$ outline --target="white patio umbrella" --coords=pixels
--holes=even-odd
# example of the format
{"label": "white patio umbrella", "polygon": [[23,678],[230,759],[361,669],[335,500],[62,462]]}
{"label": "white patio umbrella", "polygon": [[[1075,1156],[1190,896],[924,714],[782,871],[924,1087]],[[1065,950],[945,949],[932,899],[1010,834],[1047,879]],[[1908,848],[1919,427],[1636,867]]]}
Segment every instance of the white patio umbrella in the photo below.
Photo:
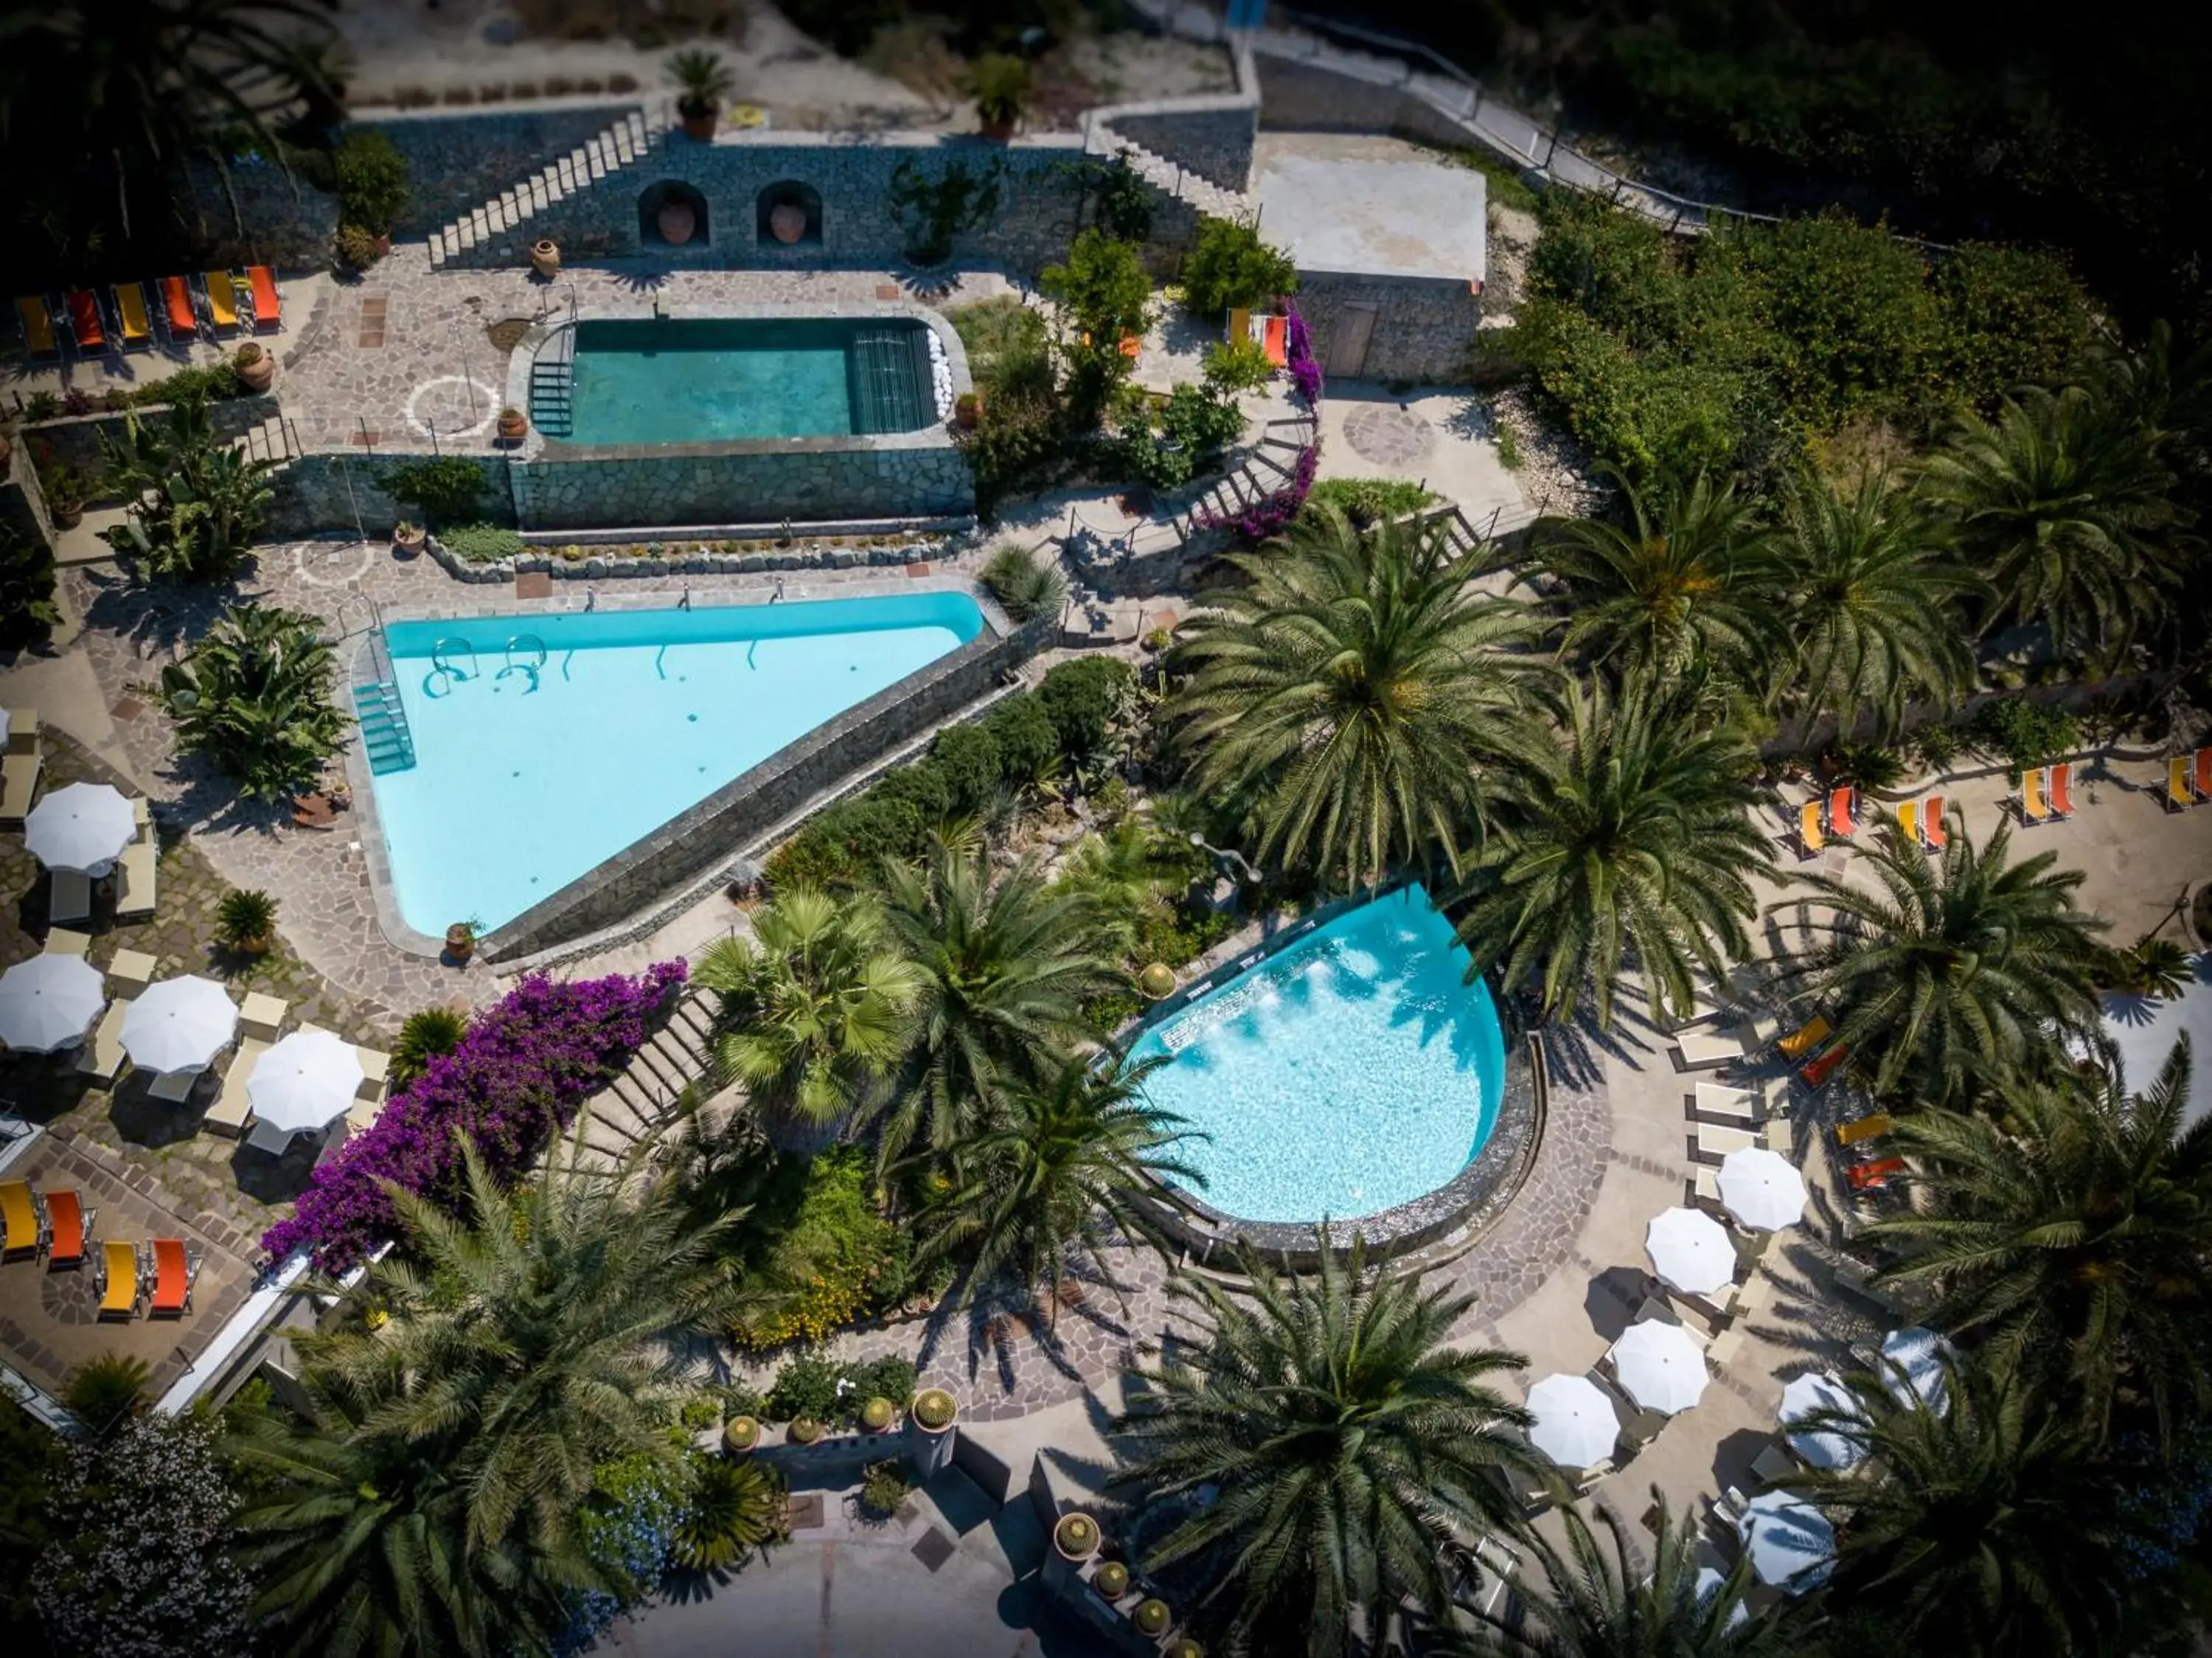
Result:
{"label": "white patio umbrella", "polygon": [[1613,1374],[1622,1388],[1639,1406],[1671,1415],[1696,1405],[1710,1378],[1703,1350],[1683,1327],[1660,1319],[1650,1319],[1631,1326],[1613,1345],[1610,1354]]}
{"label": "white patio umbrella", "polygon": [[1679,1206],[1669,1209],[1653,1219],[1647,1227],[1647,1254],[1657,1276],[1675,1289],[1692,1294],[1706,1295],[1732,1283],[1738,1260],[1726,1228],[1701,1211]]}
{"label": "white patio umbrella", "polygon": [[1801,1173],[1780,1154],[1760,1146],[1732,1151],[1723,1160],[1716,1179],[1724,1208],[1742,1224],[1762,1231],[1775,1231],[1798,1222],[1808,1198]]}
{"label": "white patio umbrella", "polygon": [[[1716,1597],[1727,1582],[1727,1576],[1709,1564],[1698,1567],[1694,1581],[1695,1595],[1701,1607]],[[1727,1619],[1726,1628],[1732,1631],[1749,1617],[1749,1608],[1740,1600]]]}
{"label": "white patio umbrella", "polygon": [[32,809],[25,821],[25,845],[49,869],[92,874],[113,863],[137,834],[130,800],[108,784],[75,783],[53,791]]}
{"label": "white patio umbrella", "polygon": [[1526,1403],[1535,1420],[1529,1431],[1530,1442],[1559,1466],[1573,1471],[1591,1467],[1610,1456],[1620,1435],[1620,1418],[1604,1393],[1585,1377],[1553,1374],[1532,1387]]}
{"label": "white patio umbrella", "polygon": [[1831,1471],[1850,1467],[1864,1459],[1865,1448],[1855,1439],[1832,1428],[1790,1431],[1792,1425],[1822,1410],[1858,1416],[1861,1409],[1856,1397],[1832,1373],[1805,1373],[1786,1385],[1777,1416],[1791,1444],[1811,1466]]}
{"label": "white patio umbrella", "polygon": [[1835,1545],[1833,1526],[1817,1508],[1802,1497],[1783,1490],[1767,1490],[1750,1501],[1740,1529],[1753,1563],[1753,1576],[1761,1582],[1798,1594],[1825,1583],[1832,1568]]}
{"label": "white patio umbrella", "polygon": [[0,745],[4,745],[9,736],[11,729],[11,717],[9,710],[3,707],[0,707]]}
{"label": "white patio umbrella", "polygon": [[106,999],[101,973],[80,956],[44,952],[15,965],[0,976],[0,1042],[16,1051],[51,1052],[80,1040],[100,1012]]}
{"label": "white patio umbrella", "polygon": [[265,1127],[272,1135],[287,1137],[325,1127],[349,1106],[364,1077],[355,1046],[326,1030],[294,1032],[258,1056],[247,1079],[247,1095],[258,1128]]}
{"label": "white patio umbrella", "polygon": [[121,1030],[121,1043],[134,1065],[157,1073],[203,1070],[234,1037],[239,1010],[222,985],[204,977],[191,975],[155,983],[130,1003]]}
{"label": "white patio umbrella", "polygon": [[1909,1405],[1916,1397],[1940,1416],[1948,1411],[1948,1380],[1943,1368],[1945,1361],[1956,1356],[1954,1348],[1937,1332],[1922,1326],[1908,1326],[1891,1332],[1882,1341],[1881,1351],[1882,1378],[1885,1387],[1899,1405]]}

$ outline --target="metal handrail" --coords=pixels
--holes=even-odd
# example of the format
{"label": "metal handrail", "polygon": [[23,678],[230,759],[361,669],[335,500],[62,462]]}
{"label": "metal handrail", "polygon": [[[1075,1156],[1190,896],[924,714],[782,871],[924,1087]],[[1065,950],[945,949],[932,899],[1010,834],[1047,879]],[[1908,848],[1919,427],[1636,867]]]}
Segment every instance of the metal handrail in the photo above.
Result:
{"label": "metal handrail", "polygon": [[449,647],[457,648],[469,655],[471,665],[471,674],[481,674],[477,655],[468,638],[450,635],[434,643],[431,658],[434,668],[441,670],[456,678],[467,678],[445,657]]}

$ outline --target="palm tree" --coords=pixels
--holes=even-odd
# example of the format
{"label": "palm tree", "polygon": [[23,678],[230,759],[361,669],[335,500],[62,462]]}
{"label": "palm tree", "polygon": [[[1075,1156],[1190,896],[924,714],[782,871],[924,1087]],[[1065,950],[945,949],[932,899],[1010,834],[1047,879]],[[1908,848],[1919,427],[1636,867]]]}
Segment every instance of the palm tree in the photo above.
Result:
{"label": "palm tree", "polygon": [[1527,749],[1522,692],[1537,668],[1525,652],[1535,638],[1534,623],[1522,607],[1472,589],[1480,559],[1455,555],[1435,529],[1382,524],[1364,533],[1330,509],[1298,524],[1282,544],[1229,558],[1244,579],[1192,623],[1182,648],[1191,677],[1170,705],[1197,793],[1230,795],[1252,810],[1259,859],[1275,858],[1345,886],[1377,880],[1390,864],[1440,850],[1455,863],[1461,838],[1480,823],[1481,768]]}
{"label": "palm tree", "polygon": [[1747,1553],[1716,1587],[1700,1588],[1698,1529],[1676,1523],[1659,1488],[1653,1486],[1656,1531],[1648,1571],[1611,1506],[1598,1504],[1598,1515],[1611,1539],[1611,1552],[1602,1550],[1578,1505],[1563,1505],[1559,1511],[1568,1542],[1565,1551],[1535,1532],[1525,1538],[1542,1567],[1542,1585],[1526,1596],[1524,1619],[1476,1609],[1473,1614],[1484,1627],[1473,1635],[1447,1636],[1443,1653],[1480,1658],[1772,1658],[1801,1644],[1804,1627],[1767,1616],[1753,1617],[1744,1603],[1751,1585],[1751,1564]]}
{"label": "palm tree", "polygon": [[1461,936],[1478,965],[1494,966],[1506,991],[1536,980],[1547,1014],[1570,1015],[1590,987],[1600,1024],[1609,1024],[1616,979],[1631,957],[1645,978],[1654,1018],[1668,1005],[1684,1014],[1693,1003],[1692,968],[1717,972],[1749,950],[1743,923],[1758,912],[1745,873],[1765,863],[1769,849],[1749,820],[1757,755],[1737,731],[1704,728],[1636,686],[1616,698],[1598,686],[1565,698],[1566,725],[1559,740],[1499,781],[1494,826],[1462,892]]}
{"label": "palm tree", "polygon": [[1872,841],[1857,845],[1856,856],[1880,882],[1876,893],[1824,875],[1796,875],[1829,916],[1832,941],[1789,965],[1778,978],[1802,1002],[1822,1006],[1874,1092],[1898,1103],[1953,1104],[1971,1087],[2024,1065],[2046,1048],[2053,1030],[2087,1029],[2098,1012],[2088,983],[2104,923],[2072,906],[2081,873],[2057,869],[2054,851],[2011,862],[2009,826],[2002,824],[1979,850],[1954,819],[1942,858],[1936,863],[1887,819]]}
{"label": "palm tree", "polygon": [[910,1014],[923,990],[922,975],[891,943],[880,911],[866,900],[841,901],[803,887],[783,893],[754,916],[755,940],[732,936],[711,947],[694,966],[693,980],[720,996],[714,1051],[721,1080],[744,1082],[764,1104],[789,1110],[810,1122],[826,1123],[868,1100],[907,1053]]}
{"label": "palm tree", "polygon": [[884,1125],[878,1150],[885,1167],[903,1154],[926,1122],[930,1145],[940,1155],[981,1125],[997,1120],[1005,1090],[1045,1076],[1082,1028],[1081,1003],[1111,983],[1090,905],[1080,894],[1048,884],[1038,862],[1028,859],[994,881],[989,857],[938,841],[922,868],[900,863],[886,867],[889,930],[918,971],[921,983],[908,1078]]}
{"label": "palm tree", "polygon": [[1625,524],[1598,519],[1546,521],[1534,539],[1534,559],[1543,571],[1566,585],[1558,606],[1566,618],[1562,654],[1664,681],[1703,662],[1741,673],[1767,653],[1773,605],[1761,582],[1771,569],[1763,554],[1771,533],[1755,522],[1753,503],[1737,495],[1733,481],[1717,486],[1702,472],[1691,482],[1669,481],[1656,503],[1619,475],[1627,516]]}
{"label": "palm tree", "polygon": [[150,575],[192,582],[226,580],[249,558],[274,494],[267,479],[277,464],[270,460],[249,458],[217,435],[204,399],[179,400],[162,423],[127,416],[126,439],[119,443],[103,436],[108,486],[130,503],[130,515],[122,525],[100,533],[117,552],[137,558]]}
{"label": "palm tree", "polygon": [[1996,598],[1987,623],[2047,621],[2057,641],[2105,650],[2126,643],[2179,580],[2192,541],[2170,496],[2175,480],[2160,457],[2158,439],[2126,411],[2084,387],[2029,387],[2006,400],[1994,425],[1968,415],[1947,447],[1927,461],[1921,481],[1922,494],[1954,527],[1963,558],[1990,583]]}
{"label": "palm tree", "polygon": [[1947,1329],[1983,1336],[1990,1349],[2079,1405],[2087,1422],[2101,1430],[2118,1401],[2148,1406],[2164,1433],[2212,1401],[2200,1334],[2212,1304],[2212,1121],[2185,1126],[2190,1048],[2185,1034],[2148,1092],[2130,1099],[2117,1073],[2100,1067],[2009,1086],[2002,1095],[2000,1119],[1936,1112],[1896,1124],[1896,1143],[1928,1201],[1867,1228],[1899,1253],[1884,1277],[1925,1283],[1938,1293],[1929,1317]]}
{"label": "palm tree", "polygon": [[2093,1437],[2042,1406],[2027,1381],[2004,1368],[1967,1363],[1949,1366],[1946,1408],[1932,1409],[1906,1389],[1903,1405],[1874,1376],[1851,1378],[1856,1409],[1819,1413],[1808,1424],[1854,1441],[1881,1470],[1871,1476],[1863,1469],[1806,1472],[1791,1483],[1838,1522],[1834,1600],[1879,1606],[1905,1650],[1954,1652],[1963,1658],[2014,1658],[2101,1650],[2121,1618],[2130,1545],[2141,1539],[2127,1506],[2127,1482],[2099,1458]]}
{"label": "palm tree", "polygon": [[1871,473],[1848,494],[1812,479],[1802,481],[1789,500],[1783,534],[1766,550],[1760,585],[1787,596],[1782,615],[1794,662],[1784,680],[1808,727],[1826,716],[1836,720],[1838,738],[1849,741],[1870,713],[1878,735],[1893,734],[1911,699],[1948,700],[1972,685],[1974,661],[1956,611],[1960,600],[1978,589],[1976,579],[1950,555],[1936,527],[1917,509],[1913,497]]}
{"label": "palm tree", "polygon": [[965,1260],[965,1296],[972,1300],[1009,1275],[1027,1289],[1060,1283],[1073,1253],[1079,1251],[1114,1288],[1104,1252],[1118,1240],[1148,1243],[1165,1254],[1168,1245],[1154,1206],[1177,1203],[1163,1181],[1202,1187],[1202,1176],[1173,1154],[1184,1135],[1180,1117],[1150,1103],[1142,1082],[1164,1060],[1101,1067],[1085,1058],[1069,1058],[1048,1079],[1006,1094],[1003,1123],[982,1128],[951,1147],[952,1176],[940,1184],[919,1216],[918,1264],[957,1253]]}
{"label": "palm tree", "polygon": [[1516,1434],[1530,1419],[1487,1384],[1492,1375],[1526,1364],[1519,1354],[1443,1344],[1474,1297],[1423,1287],[1418,1273],[1387,1265],[1370,1270],[1363,1239],[1340,1260],[1325,1231],[1318,1270],[1285,1278],[1249,1243],[1239,1243],[1238,1265],[1249,1281],[1235,1294],[1210,1279],[1176,1275],[1170,1294],[1204,1332],[1164,1350],[1115,1429],[1134,1452],[1114,1483],[1137,1490],[1148,1510],[1173,1521],[1143,1554],[1152,1570],[1190,1564],[1196,1603],[1251,1652],[1331,1654],[1379,1647],[1380,1627],[1407,1594],[1439,1616],[1449,1602],[1446,1545],[1468,1545],[1478,1532],[1517,1526],[1518,1509],[1498,1472],[1541,1482],[1547,1466]]}
{"label": "palm tree", "polygon": [[321,637],[321,620],[312,615],[247,602],[230,609],[191,649],[185,662],[167,664],[151,692],[174,722],[180,751],[204,753],[249,797],[278,798],[309,783],[341,745],[350,721],[331,698],[334,653]]}

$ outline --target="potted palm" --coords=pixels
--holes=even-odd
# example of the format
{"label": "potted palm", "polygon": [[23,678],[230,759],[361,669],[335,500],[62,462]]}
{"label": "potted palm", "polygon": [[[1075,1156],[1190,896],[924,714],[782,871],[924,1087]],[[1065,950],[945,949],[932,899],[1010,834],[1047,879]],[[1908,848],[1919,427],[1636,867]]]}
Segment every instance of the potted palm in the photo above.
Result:
{"label": "potted palm", "polygon": [[252,341],[240,345],[234,357],[235,369],[240,382],[247,391],[257,393],[266,391],[273,380],[274,359],[263,347]]}
{"label": "potted palm", "polygon": [[266,892],[256,890],[234,890],[224,896],[218,906],[216,923],[219,941],[228,948],[241,955],[258,957],[265,954],[271,946],[278,902]]}
{"label": "potted palm", "polygon": [[81,523],[90,488],[88,479],[71,466],[58,465],[46,470],[42,480],[49,511],[55,528],[64,530],[74,528]]}
{"label": "potted palm", "polygon": [[695,48],[676,53],[666,62],[666,70],[679,88],[678,108],[684,132],[696,142],[708,142],[714,137],[722,101],[732,91],[735,81],[718,54]]}
{"label": "potted palm", "polygon": [[396,524],[392,532],[392,545],[395,554],[401,558],[411,558],[419,555],[427,542],[427,531],[421,526],[404,519]]}
{"label": "potted palm", "polygon": [[1010,137],[1028,106],[1031,87],[1031,71],[1026,60],[1008,54],[989,53],[976,59],[963,79],[963,88],[974,100],[983,136],[1001,142]]}

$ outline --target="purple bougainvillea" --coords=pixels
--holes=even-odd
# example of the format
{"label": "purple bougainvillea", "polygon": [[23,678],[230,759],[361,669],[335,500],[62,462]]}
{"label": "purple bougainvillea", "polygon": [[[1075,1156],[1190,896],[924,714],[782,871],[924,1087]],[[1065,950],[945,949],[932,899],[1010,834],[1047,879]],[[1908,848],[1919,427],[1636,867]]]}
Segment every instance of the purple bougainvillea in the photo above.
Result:
{"label": "purple bougainvillea", "polygon": [[349,1139],[335,1156],[315,1171],[292,1216],[264,1233],[262,1247],[275,1259],[306,1246],[324,1272],[343,1272],[395,1232],[396,1218],[384,1181],[449,1205],[458,1201],[465,1175],[457,1131],[468,1136],[497,1179],[513,1180],[646,1039],[651,1021],[668,1005],[687,972],[681,960],[656,964],[642,974],[558,984],[543,974],[528,977],[500,1003],[476,1015],[453,1052],[432,1058],[423,1074],[386,1104],[372,1128]]}
{"label": "purple bougainvillea", "polygon": [[1323,392],[1322,373],[1312,349],[1310,332],[1294,304],[1286,306],[1285,358],[1296,393],[1310,407],[1316,406]]}
{"label": "purple bougainvillea", "polygon": [[1318,460],[1318,443],[1310,443],[1301,450],[1289,483],[1233,515],[1202,511],[1194,514],[1194,522],[1200,527],[1227,527],[1243,546],[1256,546],[1287,530],[1296,520],[1314,483]]}

